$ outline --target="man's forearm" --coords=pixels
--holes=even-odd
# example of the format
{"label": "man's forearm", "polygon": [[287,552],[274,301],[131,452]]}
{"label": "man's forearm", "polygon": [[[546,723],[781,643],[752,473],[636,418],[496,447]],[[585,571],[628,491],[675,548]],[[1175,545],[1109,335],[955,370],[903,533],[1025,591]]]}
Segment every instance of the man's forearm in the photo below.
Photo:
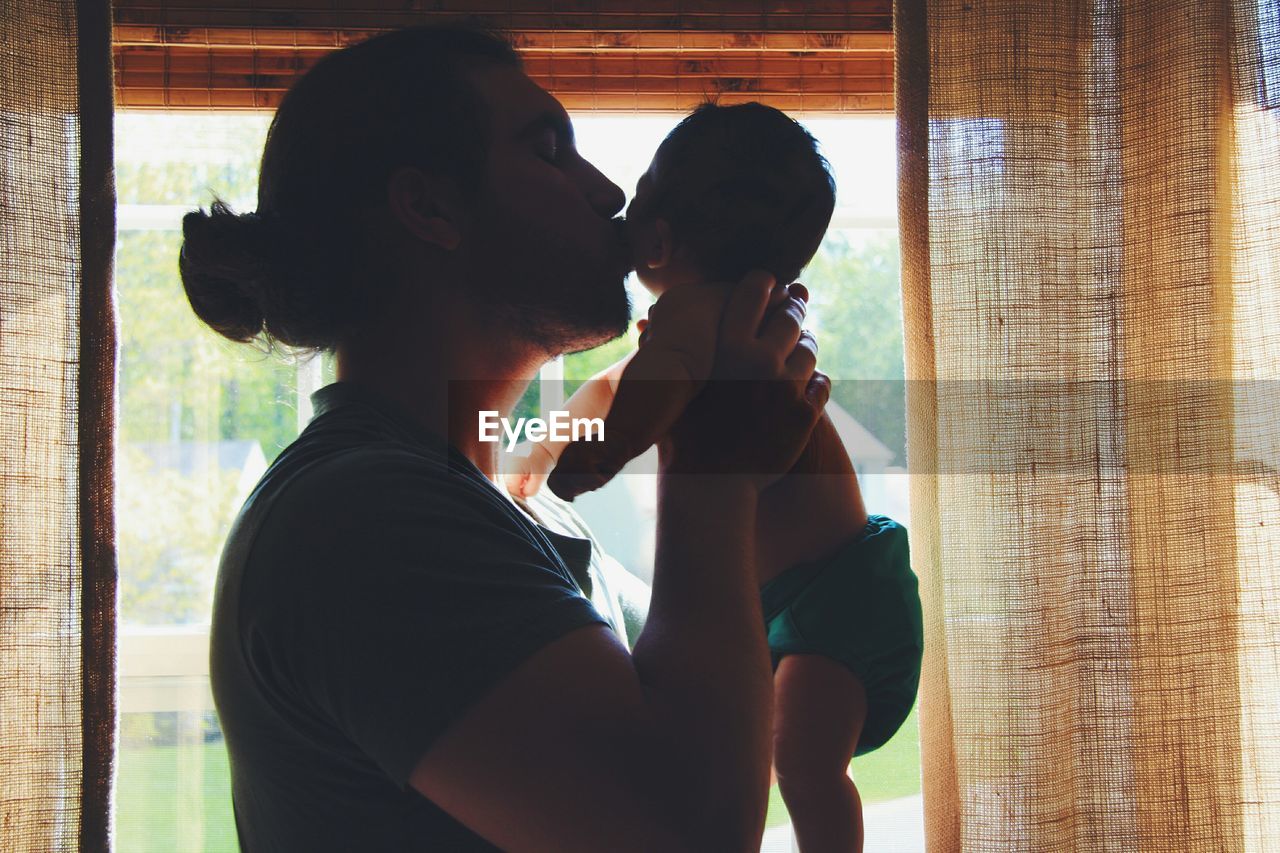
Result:
{"label": "man's forearm", "polygon": [[758,842],[767,806],[773,706],[772,675],[755,575],[753,529],[757,507],[756,489],[743,479],[726,476],[664,473],[658,481],[658,518],[654,581],[648,618],[632,655],[657,732],[655,739],[669,745],[680,769],[669,782],[688,810],[689,819],[707,843],[706,850],[741,849]]}

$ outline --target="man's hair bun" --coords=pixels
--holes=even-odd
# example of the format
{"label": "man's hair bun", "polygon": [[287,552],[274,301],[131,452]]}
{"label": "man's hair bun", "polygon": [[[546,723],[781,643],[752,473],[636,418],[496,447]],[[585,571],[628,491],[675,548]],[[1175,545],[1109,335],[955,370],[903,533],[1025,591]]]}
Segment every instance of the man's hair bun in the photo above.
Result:
{"label": "man's hair bun", "polygon": [[331,348],[335,337],[334,310],[325,307],[335,296],[324,291],[325,280],[317,275],[313,265],[298,260],[310,256],[299,250],[299,241],[281,217],[256,213],[235,214],[222,200],[215,200],[207,213],[201,209],[186,214],[183,219],[184,240],[179,258],[180,273],[189,304],[200,319],[216,332],[235,342],[249,342],[261,337],[270,351],[278,342],[299,350]]}
{"label": "man's hair bun", "polygon": [[263,331],[266,306],[272,302],[271,291],[278,288],[278,265],[269,260],[273,245],[271,222],[255,213],[236,214],[222,200],[215,200],[207,214],[203,209],[187,213],[183,218],[183,243],[179,258],[180,275],[191,307],[203,322],[222,335],[236,342],[250,342]]}

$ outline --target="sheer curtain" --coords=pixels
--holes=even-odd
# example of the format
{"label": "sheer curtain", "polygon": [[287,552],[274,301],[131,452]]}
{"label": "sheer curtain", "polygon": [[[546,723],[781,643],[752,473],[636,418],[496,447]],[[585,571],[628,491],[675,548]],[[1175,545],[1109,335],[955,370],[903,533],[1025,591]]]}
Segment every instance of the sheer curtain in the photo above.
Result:
{"label": "sheer curtain", "polygon": [[112,474],[112,446],[115,332],[110,283],[114,225],[114,193],[111,172],[112,99],[108,2],[7,2],[0,7],[0,234],[0,751],[0,847],[12,851],[106,850],[114,720],[115,574]]}
{"label": "sheer curtain", "polygon": [[914,555],[926,600],[926,663],[920,711],[927,832],[930,850],[1264,850],[1280,832],[1280,441],[1280,218],[1280,14],[1276,2],[933,2],[901,0],[896,5],[901,219]]}

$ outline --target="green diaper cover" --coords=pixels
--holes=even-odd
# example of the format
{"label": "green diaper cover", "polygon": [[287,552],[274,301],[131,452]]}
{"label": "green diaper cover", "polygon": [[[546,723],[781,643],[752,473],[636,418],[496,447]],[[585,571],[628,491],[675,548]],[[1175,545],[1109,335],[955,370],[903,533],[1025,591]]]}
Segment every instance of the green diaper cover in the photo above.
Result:
{"label": "green diaper cover", "polygon": [[916,577],[910,566],[907,535],[905,527],[884,515],[870,515],[866,527],[828,558],[795,565],[761,587],[762,606],[774,670],[785,654],[810,653],[831,657],[847,666],[863,684],[867,693],[868,713],[854,756],[877,750],[899,729],[914,704],[918,686],[923,645],[922,613]]}

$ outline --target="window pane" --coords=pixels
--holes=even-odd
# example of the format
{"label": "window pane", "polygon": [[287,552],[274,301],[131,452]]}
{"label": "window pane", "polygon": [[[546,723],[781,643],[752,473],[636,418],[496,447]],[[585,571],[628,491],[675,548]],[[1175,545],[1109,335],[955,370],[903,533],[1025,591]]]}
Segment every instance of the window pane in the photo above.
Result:
{"label": "window pane", "polygon": [[177,275],[181,212],[210,202],[214,193],[242,203],[256,194],[256,170],[266,126],[263,116],[123,115],[117,121],[117,172],[122,210],[116,256],[116,282],[120,321],[120,421],[117,450],[122,621],[125,626],[207,623],[217,558],[234,514],[267,465],[296,436],[296,368],[219,337],[195,318]]}
{"label": "window pane", "polygon": [[126,850],[237,850],[226,757],[207,685],[207,631],[217,562],[232,520],[264,469],[296,435],[299,368],[219,337],[195,318],[176,272],[182,214],[219,196],[241,211],[255,208],[257,169],[269,115],[120,114],[116,124],[116,166],[119,201],[116,282],[120,329],[120,413],[117,440],[117,501],[122,625],[120,663],[121,740],[115,807],[116,847]]}
{"label": "window pane", "polygon": [[229,793],[229,771],[227,755],[214,713],[210,711],[171,711],[122,714],[116,802],[115,849],[132,853],[169,853],[173,851],[234,851],[238,848]]}

